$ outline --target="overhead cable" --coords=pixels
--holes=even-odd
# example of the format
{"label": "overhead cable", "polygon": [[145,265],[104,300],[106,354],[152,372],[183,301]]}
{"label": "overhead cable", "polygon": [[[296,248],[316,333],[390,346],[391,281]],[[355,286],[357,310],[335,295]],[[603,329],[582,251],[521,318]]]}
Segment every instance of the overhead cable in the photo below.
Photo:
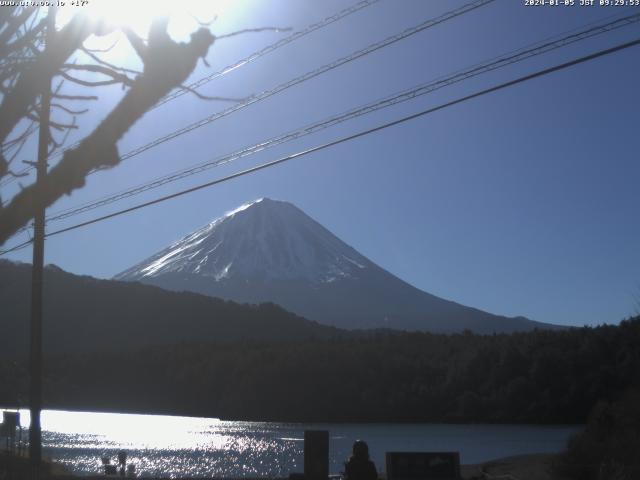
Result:
{"label": "overhead cable", "polygon": [[[532,73],[439,105],[360,132],[343,137],[338,139],[261,164],[212,181],[183,190],[115,212],[48,233],[46,237],[54,236],[91,225],[144,208],[231,180],[305,156],[312,153],[316,152],[390,128],[464,102],[540,77],[636,46],[640,45],[640,38],[616,46],[574,59],[570,61]],[[32,242],[26,242],[9,250],[1,251],[0,255],[22,248]]]}

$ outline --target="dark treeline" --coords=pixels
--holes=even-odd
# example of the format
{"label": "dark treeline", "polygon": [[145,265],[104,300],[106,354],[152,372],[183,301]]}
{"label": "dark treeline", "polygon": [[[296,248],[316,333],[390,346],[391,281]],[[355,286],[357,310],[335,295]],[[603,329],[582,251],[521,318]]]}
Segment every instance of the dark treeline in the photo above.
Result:
{"label": "dark treeline", "polygon": [[554,471],[562,477],[579,480],[622,479],[640,479],[640,459],[638,455],[640,448],[640,391],[633,389],[616,401],[610,402],[599,401],[592,410],[585,429],[571,438],[568,443],[567,448],[554,462]]}
{"label": "dark treeline", "polygon": [[[584,422],[591,408],[600,400],[614,400],[627,390],[640,385],[640,317],[613,326],[486,336],[469,334],[441,335],[422,333],[377,333],[362,337],[308,340],[292,343],[267,344],[245,343],[156,347],[128,353],[72,355],[53,358],[47,361],[45,395],[48,407],[116,411],[157,412],[238,419],[297,421],[409,421],[567,423]],[[5,362],[1,366],[0,403],[26,399],[27,383],[25,365]]]}
{"label": "dark treeline", "polygon": [[[73,354],[130,350],[153,346],[200,342],[215,338],[218,342],[257,341],[271,342],[284,341],[292,342],[310,338],[329,338],[345,332],[304,319],[273,304],[245,305],[188,292],[171,292],[143,284],[105,280],[71,274],[53,266],[47,266],[44,272],[45,290],[44,295],[43,346],[45,355]],[[31,267],[26,264],[17,264],[0,259],[0,358],[9,359],[27,358],[29,346],[29,327]]]}

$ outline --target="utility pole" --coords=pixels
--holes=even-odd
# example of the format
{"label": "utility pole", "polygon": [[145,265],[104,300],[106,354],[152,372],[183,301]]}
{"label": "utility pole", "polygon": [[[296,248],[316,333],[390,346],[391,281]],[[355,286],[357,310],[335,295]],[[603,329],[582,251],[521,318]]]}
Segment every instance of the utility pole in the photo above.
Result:
{"label": "utility pole", "polygon": [[[33,258],[32,275],[31,308],[30,353],[30,392],[29,399],[31,420],[29,434],[29,456],[34,469],[34,477],[39,479],[42,456],[41,425],[40,418],[42,406],[42,379],[43,375],[42,348],[43,281],[45,221],[45,207],[44,198],[39,198],[34,219]],[[36,184],[42,184],[47,174],[47,164],[50,141],[50,120],[51,86],[53,72],[46,70],[40,102],[39,123],[38,156],[36,166],[37,175]],[[44,53],[45,59],[52,47],[52,42],[55,31],[56,8],[50,5],[47,15],[47,27]]]}

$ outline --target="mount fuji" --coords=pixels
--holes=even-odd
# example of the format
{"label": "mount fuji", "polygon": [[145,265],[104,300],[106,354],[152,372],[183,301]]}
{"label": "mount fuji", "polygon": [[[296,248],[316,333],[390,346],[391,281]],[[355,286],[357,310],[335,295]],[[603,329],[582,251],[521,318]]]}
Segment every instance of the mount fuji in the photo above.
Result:
{"label": "mount fuji", "polygon": [[523,317],[510,318],[492,314],[440,298],[415,288],[377,265],[338,238],[291,203],[264,198],[244,205],[188,235],[133,267],[115,276],[116,280],[137,281],[176,291],[191,291],[238,302],[251,303],[274,302],[295,313],[320,323],[348,329],[384,328],[443,333],[460,332],[466,329],[479,333],[526,331],[536,328],[557,328],[552,325],[532,321]]}

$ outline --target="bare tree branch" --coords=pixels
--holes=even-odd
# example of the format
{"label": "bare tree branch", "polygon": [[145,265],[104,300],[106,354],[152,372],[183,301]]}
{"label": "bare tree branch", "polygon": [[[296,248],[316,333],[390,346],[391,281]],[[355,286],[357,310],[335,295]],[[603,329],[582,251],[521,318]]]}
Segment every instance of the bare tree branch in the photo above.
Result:
{"label": "bare tree branch", "polygon": [[95,61],[100,64],[116,71],[134,74],[137,75],[142,72],[118,66],[105,61],[88,49],[82,47],[82,51]]}
{"label": "bare tree branch", "polygon": [[89,109],[77,110],[73,110],[60,104],[56,103],[52,103],[50,108],[58,108],[71,115],[81,115],[86,113],[90,110]]}
{"label": "bare tree branch", "polygon": [[73,83],[83,86],[90,87],[94,87],[112,85],[116,84],[125,83],[121,80],[115,80],[115,79],[99,81],[91,81],[79,79],[70,75],[63,71],[57,73],[67,80]]}
{"label": "bare tree branch", "polygon": [[5,29],[0,33],[0,44],[4,44],[8,43],[11,38],[15,35],[18,30],[28,19],[32,14],[36,12],[36,7],[25,7],[17,15],[13,15],[7,20]]}
{"label": "bare tree branch", "polygon": [[79,48],[87,37],[92,34],[102,35],[109,32],[104,23],[91,20],[82,15],[76,15],[61,31],[57,32],[54,38],[54,44],[44,53],[39,55],[35,62],[25,65],[14,87],[4,96],[0,105],[0,141],[4,141],[21,118],[25,117],[30,108],[39,94],[46,86],[44,81],[48,76],[43,73],[56,71],[69,57],[75,51]]}
{"label": "bare tree branch", "polygon": [[121,161],[116,144],[129,129],[156,103],[173,89],[183,84],[196,66],[198,61],[206,55],[215,38],[207,29],[200,29],[192,35],[189,43],[175,43],[166,32],[166,21],[156,20],[152,26],[147,44],[144,51],[144,66],[142,74],[135,79],[130,89],[100,125],[75,148],[66,151],[60,161],[51,170],[44,180],[25,188],[11,199],[10,203],[0,210],[0,244],[4,243],[7,239],[32,218],[37,208],[50,205],[63,196],[85,185],[85,176],[92,170],[113,167]]}
{"label": "bare tree branch", "polygon": [[28,138],[31,134],[35,132],[35,122],[32,121],[24,131],[20,134],[14,138],[5,142],[1,147],[2,151],[5,153],[9,150],[11,150],[15,145],[20,143],[24,140]]}
{"label": "bare tree branch", "polygon": [[[69,124],[65,124],[51,120],[49,122],[50,127],[56,130],[61,131],[68,128],[79,128],[75,125]],[[40,123],[40,118],[37,110],[35,108],[32,112],[28,113],[25,117],[30,119],[34,122]]]}
{"label": "bare tree branch", "polygon": [[200,99],[208,101],[220,101],[233,102],[235,103],[245,101],[249,97],[238,98],[226,97],[212,96],[208,96],[203,94],[192,88],[187,85],[182,85],[178,88],[188,91]]}
{"label": "bare tree branch", "polygon": [[222,35],[217,35],[216,40],[228,38],[248,33],[255,33],[267,31],[280,32],[285,32],[293,30],[287,26],[287,28],[275,27],[262,27],[264,28],[259,28],[245,29],[237,31]]}
{"label": "bare tree branch", "polygon": [[118,37],[109,47],[102,49],[93,48],[91,49],[83,47],[82,50],[86,52],[97,53],[106,53],[111,51],[119,43],[120,39]]}
{"label": "bare tree branch", "polygon": [[0,31],[3,29],[13,15],[17,8],[17,6],[8,5],[0,9]]}
{"label": "bare tree branch", "polygon": [[[84,64],[63,64],[61,72],[66,73],[67,70],[72,70],[83,71],[102,74],[103,75],[111,77],[117,83],[122,83],[126,85],[131,85],[132,81],[126,74],[118,72],[112,69],[102,65]],[[61,73],[63,77],[71,81],[77,81],[77,79],[71,79]]]}
{"label": "bare tree branch", "polygon": [[[49,136],[52,144],[52,149],[47,153],[50,155],[54,152],[59,148],[60,148],[67,142],[69,134],[70,134],[73,129],[69,127],[65,132],[64,136],[60,142],[59,142],[55,140],[53,135]],[[72,120],[73,125],[75,126],[76,124],[76,117],[74,116]]]}
{"label": "bare tree branch", "polygon": [[15,178],[21,178],[29,175],[28,171],[14,172],[10,170],[6,174]]}
{"label": "bare tree branch", "polygon": [[127,27],[123,27],[123,32],[141,60],[144,62],[147,54],[147,47],[143,39],[139,36],[131,29]]}
{"label": "bare tree branch", "polygon": [[30,30],[24,35],[12,43],[5,44],[4,46],[0,46],[0,57],[5,56],[11,51],[17,51],[21,50],[25,48],[35,40],[42,32],[46,24],[46,20],[42,19],[37,26]]}
{"label": "bare tree branch", "polygon": [[71,95],[59,94],[55,94],[51,97],[53,98],[67,100],[85,101],[98,100],[99,97],[94,95]]}
{"label": "bare tree branch", "polygon": [[76,129],[79,127],[74,123],[70,124],[66,124],[50,120],[49,125],[50,123],[50,127],[56,130],[60,131],[64,131],[70,129]]}
{"label": "bare tree branch", "polygon": [[189,16],[201,27],[209,27],[217,20],[218,16],[217,14],[214,14],[212,18],[208,21],[204,21],[198,18],[194,14],[189,12]]}

